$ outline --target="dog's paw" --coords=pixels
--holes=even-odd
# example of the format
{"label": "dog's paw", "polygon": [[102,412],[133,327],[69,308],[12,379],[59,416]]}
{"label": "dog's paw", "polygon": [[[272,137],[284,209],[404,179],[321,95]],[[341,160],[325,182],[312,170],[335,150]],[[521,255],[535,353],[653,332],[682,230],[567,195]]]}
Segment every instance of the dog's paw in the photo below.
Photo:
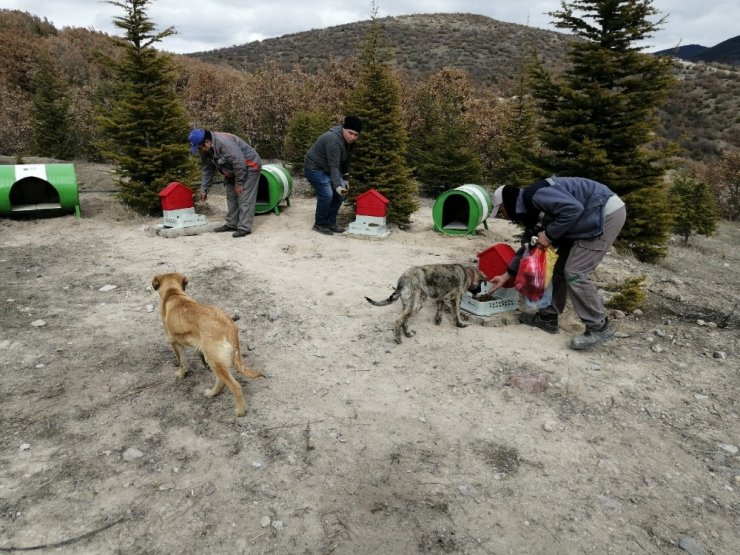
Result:
{"label": "dog's paw", "polygon": [[244,417],[246,414],[246,409],[244,408],[236,408],[235,411],[235,416],[240,417]]}
{"label": "dog's paw", "polygon": [[442,317],[440,316],[435,316],[434,321],[434,322],[436,325],[440,325],[442,321]]}
{"label": "dog's paw", "polygon": [[181,379],[185,377],[187,373],[187,369],[180,367],[175,373],[176,378]]}

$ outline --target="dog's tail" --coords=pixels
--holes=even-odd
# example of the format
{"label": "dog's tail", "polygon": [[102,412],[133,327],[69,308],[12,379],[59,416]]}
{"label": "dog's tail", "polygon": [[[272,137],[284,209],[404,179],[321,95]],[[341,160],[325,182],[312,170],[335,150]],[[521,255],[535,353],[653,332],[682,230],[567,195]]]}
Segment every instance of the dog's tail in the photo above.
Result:
{"label": "dog's tail", "polygon": [[398,285],[395,290],[388,298],[381,301],[376,301],[368,297],[364,297],[368,302],[376,306],[386,306],[396,301],[400,297],[402,288]]}

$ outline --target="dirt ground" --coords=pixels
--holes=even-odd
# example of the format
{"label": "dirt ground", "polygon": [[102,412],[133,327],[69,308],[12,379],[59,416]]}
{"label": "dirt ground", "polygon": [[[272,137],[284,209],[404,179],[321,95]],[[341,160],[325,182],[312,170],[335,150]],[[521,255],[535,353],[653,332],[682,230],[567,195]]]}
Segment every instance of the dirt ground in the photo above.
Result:
{"label": "dirt ground", "polygon": [[[467,261],[497,241],[514,241],[516,228],[496,219],[474,236],[450,237],[433,232],[430,201],[414,214],[412,227],[381,240],[346,235],[327,237],[311,231],[315,203],[298,177],[289,208],[257,217],[253,235],[242,239],[215,233],[175,238],[147,235],[145,229],[161,220],[133,216],[114,199],[109,167],[76,164],[83,217],[0,219],[0,549],[64,553],[586,553],[731,554],[740,546],[740,420],[739,415],[740,225],[722,224],[716,237],[672,243],[668,259],[652,267],[613,251],[595,275],[601,286],[638,274],[648,274],[650,295],[642,314],[616,315],[617,338],[591,352],[572,352],[567,342],[583,329],[569,308],[558,336],[516,324],[516,312],[492,318],[492,324],[455,328],[448,317],[435,327],[430,304],[411,320],[417,335],[396,346],[390,330],[401,306],[373,307],[363,297],[385,298],[404,269],[416,264]],[[188,275],[190,295],[236,314],[247,363],[270,377],[251,381],[238,376],[247,400],[247,417],[235,418],[230,392],[211,400],[202,395],[213,379],[191,352],[193,371],[181,381],[175,378],[174,357],[160,322],[158,295],[149,287],[153,275],[173,270]],[[197,211],[220,223],[226,208],[221,187]],[[543,374],[550,386],[535,394],[515,384]]]}

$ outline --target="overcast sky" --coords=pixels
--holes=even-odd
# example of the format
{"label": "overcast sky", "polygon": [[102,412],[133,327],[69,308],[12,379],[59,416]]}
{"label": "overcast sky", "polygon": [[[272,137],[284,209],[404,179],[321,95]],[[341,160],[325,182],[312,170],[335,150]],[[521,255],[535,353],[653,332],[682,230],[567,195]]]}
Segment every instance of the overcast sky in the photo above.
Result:
{"label": "overcast sky", "polygon": [[[158,48],[177,53],[188,53],[238,45],[257,40],[369,19],[371,14],[371,0],[152,0],[147,9],[149,17],[160,31],[173,25],[178,34],[158,44]],[[653,4],[667,19],[662,30],[645,45],[648,52],[682,45],[699,44],[709,47],[740,34],[740,0],[655,0]],[[472,13],[488,16],[501,21],[554,30],[546,13],[560,8],[560,0],[378,0],[379,17],[423,13]],[[112,24],[112,17],[125,14],[121,8],[100,0],[0,0],[0,8],[22,10],[48,20],[58,28],[67,26],[88,28],[114,35],[121,34]]]}

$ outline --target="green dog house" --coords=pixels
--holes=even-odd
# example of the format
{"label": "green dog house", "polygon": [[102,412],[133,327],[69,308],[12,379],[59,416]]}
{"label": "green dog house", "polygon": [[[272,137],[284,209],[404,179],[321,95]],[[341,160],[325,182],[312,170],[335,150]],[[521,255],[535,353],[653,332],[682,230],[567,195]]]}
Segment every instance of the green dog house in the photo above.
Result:
{"label": "green dog house", "polygon": [[80,218],[80,206],[74,164],[23,164],[21,165],[0,165],[0,215],[5,216],[22,215],[34,212],[45,213],[74,213],[76,217]]}
{"label": "green dog house", "polygon": [[489,193],[484,187],[474,184],[466,184],[443,193],[436,199],[432,210],[434,229],[446,235],[461,235],[474,234],[478,225],[482,223],[487,230],[486,220],[494,207]]}
{"label": "green dog house", "polygon": [[285,199],[287,207],[291,206],[289,198],[291,194],[293,185],[293,179],[289,171],[282,164],[264,164],[261,169],[261,173],[258,185],[255,213],[260,214],[266,213],[272,211],[279,215],[279,204]]}

